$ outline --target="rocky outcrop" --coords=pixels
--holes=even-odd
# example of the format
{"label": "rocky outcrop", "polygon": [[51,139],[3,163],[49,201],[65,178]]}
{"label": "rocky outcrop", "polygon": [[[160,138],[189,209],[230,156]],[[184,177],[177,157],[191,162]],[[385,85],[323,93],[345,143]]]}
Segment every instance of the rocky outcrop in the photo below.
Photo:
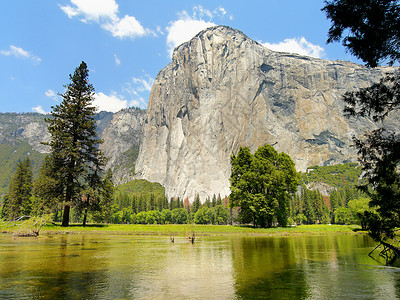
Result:
{"label": "rocky outcrop", "polygon": [[112,118],[107,123],[101,133],[101,137],[104,142],[100,146],[108,160],[106,167],[112,169],[114,173],[114,180],[116,184],[125,183],[133,179],[134,173],[134,169],[142,137],[142,129],[146,113],[146,111],[132,108],[133,109],[128,109],[122,110],[112,115]]}
{"label": "rocky outcrop", "polygon": [[10,113],[0,113],[0,144],[7,144],[14,145],[19,142],[23,141],[28,143],[32,148],[34,150],[40,153],[49,153],[49,148],[41,143],[50,141],[50,135],[47,130],[47,126],[44,120],[45,116],[37,113],[26,113],[22,114]]}
{"label": "rocky outcrop", "polygon": [[271,144],[280,152],[286,152],[292,157],[298,170],[305,170],[308,166],[336,164],[355,160],[355,151],[351,147],[352,137],[375,125],[368,119],[347,120],[343,115],[343,104],[341,97],[345,92],[367,86],[376,81],[391,68],[377,68],[372,70],[350,62],[322,60],[293,54],[272,52],[237,30],[222,25],[204,30],[191,40],[175,49],[171,63],[161,70],[153,84],[147,110],[147,119],[144,124],[142,142],[136,168],[137,177],[158,182],[165,186],[167,195],[193,198],[198,193],[202,199],[215,193],[229,195],[230,155],[237,152],[240,146],[249,146],[252,152],[265,143]]}

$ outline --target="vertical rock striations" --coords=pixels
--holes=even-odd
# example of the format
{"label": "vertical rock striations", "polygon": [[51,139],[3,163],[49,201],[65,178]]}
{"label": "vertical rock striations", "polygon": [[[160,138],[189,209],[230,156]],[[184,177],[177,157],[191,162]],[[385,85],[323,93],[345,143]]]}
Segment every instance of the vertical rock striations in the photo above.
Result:
{"label": "vertical rock striations", "polygon": [[229,195],[230,155],[237,152],[240,146],[249,146],[252,152],[265,143],[271,144],[280,152],[286,152],[294,159],[298,171],[312,165],[326,165],[355,160],[355,151],[351,148],[352,136],[375,126],[367,119],[359,119],[353,123],[343,116],[343,104],[341,97],[344,92],[366,86],[378,80],[389,68],[370,69],[356,64],[342,61],[330,61],[290,54],[270,51],[241,32],[225,26],[218,26],[204,30],[191,40],[175,49],[171,63],[161,70],[153,84],[147,111],[147,119],[144,124],[142,144],[136,166],[136,177],[158,182],[164,185],[169,196],[188,196],[192,199],[198,193],[202,199],[215,193]]}
{"label": "vertical rock striations", "polygon": [[142,129],[146,113],[146,111],[144,110],[132,108],[122,110],[114,114],[111,114],[110,120],[104,120],[104,129],[101,127],[101,137],[104,142],[99,146],[108,159],[106,168],[112,168],[114,175],[114,181],[118,184],[127,182],[133,179],[135,169],[135,165],[142,137]]}

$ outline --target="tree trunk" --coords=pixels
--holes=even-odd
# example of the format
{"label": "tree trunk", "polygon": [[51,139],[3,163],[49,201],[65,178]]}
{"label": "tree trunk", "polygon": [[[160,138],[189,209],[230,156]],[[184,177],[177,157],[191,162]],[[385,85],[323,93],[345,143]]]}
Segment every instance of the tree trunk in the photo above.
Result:
{"label": "tree trunk", "polygon": [[84,214],[83,223],[83,227],[85,227],[86,226],[87,216],[88,209],[86,207]]}
{"label": "tree trunk", "polygon": [[64,210],[62,225],[64,227],[68,227],[69,225],[69,221],[70,207],[69,205],[65,205]]}
{"label": "tree trunk", "polygon": [[[73,195],[73,175],[71,174],[69,174],[67,179],[66,188],[66,192],[65,199],[66,203],[73,203],[71,202]],[[66,204],[64,208],[64,213],[63,217],[62,226],[67,227],[69,226],[69,222],[70,206],[69,204]],[[75,161],[73,161],[69,164],[73,166],[75,165]]]}
{"label": "tree trunk", "polygon": [[392,250],[397,257],[400,257],[400,248],[394,246],[394,245],[381,241],[380,243],[388,248]]}

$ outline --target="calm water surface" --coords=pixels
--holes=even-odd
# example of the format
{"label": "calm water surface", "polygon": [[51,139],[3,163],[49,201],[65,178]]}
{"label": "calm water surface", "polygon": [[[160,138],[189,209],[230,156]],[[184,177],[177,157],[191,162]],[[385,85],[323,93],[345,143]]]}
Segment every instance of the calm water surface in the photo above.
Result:
{"label": "calm water surface", "polygon": [[14,238],[2,235],[0,239],[0,299],[199,299],[395,299],[400,296],[400,269],[386,267],[366,255],[376,245],[369,237],[362,235],[317,236],[297,237],[200,237],[193,245],[184,238],[175,238],[175,243],[170,243],[169,237],[82,235],[59,235],[36,238]]}

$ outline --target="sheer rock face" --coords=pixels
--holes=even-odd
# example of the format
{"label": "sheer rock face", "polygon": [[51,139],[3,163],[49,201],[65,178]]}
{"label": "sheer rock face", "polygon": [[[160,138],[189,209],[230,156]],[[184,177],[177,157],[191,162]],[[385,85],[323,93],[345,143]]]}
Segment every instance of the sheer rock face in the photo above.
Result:
{"label": "sheer rock face", "polygon": [[353,135],[375,127],[369,119],[348,120],[344,117],[342,95],[347,91],[367,86],[376,81],[391,68],[369,69],[359,65],[343,61],[329,61],[285,53],[273,52],[247,37],[241,32],[225,26],[217,26],[201,32],[189,42],[175,49],[171,63],[161,70],[153,85],[147,110],[147,119],[144,124],[142,143],[136,167],[137,177],[164,184],[168,196],[190,197],[191,202],[195,194],[199,194],[202,200],[219,192],[222,196],[229,195],[230,155],[237,152],[240,146],[248,146],[252,152],[265,143],[271,144],[280,152],[288,153],[295,162],[298,170],[305,170],[308,166],[336,164],[355,160],[355,150],[351,147]]}
{"label": "sheer rock face", "polygon": [[108,159],[106,168],[111,168],[113,171],[114,182],[118,184],[127,182],[133,179],[134,171],[133,173],[134,163],[137,157],[128,157],[128,152],[130,156],[133,152],[138,151],[142,136],[142,129],[146,113],[146,110],[130,109],[126,109],[113,114],[111,120],[107,120],[101,135],[103,142],[100,146],[100,148]]}

